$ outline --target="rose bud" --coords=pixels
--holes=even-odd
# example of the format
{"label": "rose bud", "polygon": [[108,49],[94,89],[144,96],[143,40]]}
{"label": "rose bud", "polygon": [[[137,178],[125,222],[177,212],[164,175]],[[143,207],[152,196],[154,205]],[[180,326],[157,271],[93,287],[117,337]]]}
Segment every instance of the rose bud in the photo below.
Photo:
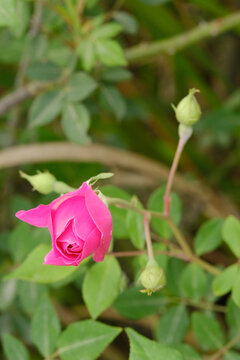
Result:
{"label": "rose bud", "polygon": [[48,227],[52,240],[52,250],[45,256],[44,264],[59,265],[69,265],[78,266],[81,261],[87,257],[94,254],[93,259],[97,262],[103,261],[104,257],[107,252],[110,245],[112,234],[112,217],[106,205],[85,181],[78,190],[67,193],[59,197],[47,205],[39,205],[38,207],[25,211],[24,210],[16,212],[16,217],[25,222],[37,227]]}
{"label": "rose bud", "polygon": [[145,269],[141,274],[139,279],[141,283],[145,289],[140,291],[146,293],[149,295],[165,286],[166,282],[165,274],[163,269],[159,266],[155,260],[151,260],[147,265]]}
{"label": "rose bud", "polygon": [[25,179],[33,186],[33,190],[35,190],[43,194],[49,194],[53,191],[54,183],[56,182],[56,178],[51,174],[48,172],[43,172],[45,173],[39,172],[35,175],[28,175],[25,173],[21,171],[20,172],[20,176]]}
{"label": "rose bud", "polygon": [[197,91],[198,93],[200,91],[196,89],[189,89],[189,94],[182,99],[176,107],[173,104],[172,107],[174,108],[176,117],[178,121],[182,124],[189,126],[190,126],[196,123],[200,118],[201,114],[201,110],[199,105],[194,95]]}

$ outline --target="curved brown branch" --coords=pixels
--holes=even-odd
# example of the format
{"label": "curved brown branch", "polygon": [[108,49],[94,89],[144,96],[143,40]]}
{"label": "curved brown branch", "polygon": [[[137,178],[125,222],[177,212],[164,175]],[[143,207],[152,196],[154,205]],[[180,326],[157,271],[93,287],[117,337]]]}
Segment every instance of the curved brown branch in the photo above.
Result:
{"label": "curved brown branch", "polygon": [[[100,144],[93,144],[81,146],[76,144],[65,142],[51,142],[42,144],[38,143],[27,145],[14,146],[0,151],[0,169],[8,168],[16,166],[21,166],[25,164],[41,163],[54,161],[87,162],[97,162],[115,169],[122,169],[131,176],[134,173],[145,179],[150,179],[149,183],[156,187],[161,183],[166,182],[169,171],[167,167],[155,161],[138,154],[124,150]],[[200,182],[194,181],[186,181],[182,175],[177,174],[174,181],[175,188],[184,195],[186,194],[204,205],[206,214],[211,217],[222,216],[226,216],[231,213],[239,216],[239,212],[229,200],[223,196],[217,196]]]}

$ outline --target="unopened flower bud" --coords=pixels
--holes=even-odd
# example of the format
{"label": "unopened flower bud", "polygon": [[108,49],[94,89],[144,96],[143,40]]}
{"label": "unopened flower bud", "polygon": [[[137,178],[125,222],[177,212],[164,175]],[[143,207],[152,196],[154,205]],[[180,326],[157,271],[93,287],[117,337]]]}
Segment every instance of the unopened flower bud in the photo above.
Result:
{"label": "unopened flower bud", "polygon": [[20,175],[21,177],[26,179],[33,187],[33,190],[35,190],[43,194],[48,194],[52,192],[53,191],[53,187],[56,180],[56,179],[53,175],[48,172],[40,173],[42,172],[40,172],[35,175],[28,175],[21,171],[20,170]]}
{"label": "unopened flower bud", "polygon": [[177,119],[180,123],[185,125],[190,126],[196,123],[200,118],[201,114],[201,110],[199,105],[194,95],[197,91],[198,93],[200,91],[196,89],[189,89],[189,94],[182,99],[176,107],[172,105],[175,111],[175,114]]}
{"label": "unopened flower bud", "polygon": [[141,283],[145,289],[140,291],[149,295],[165,286],[166,282],[165,274],[163,269],[154,261],[150,261],[147,265],[145,269],[141,274],[139,279]]}

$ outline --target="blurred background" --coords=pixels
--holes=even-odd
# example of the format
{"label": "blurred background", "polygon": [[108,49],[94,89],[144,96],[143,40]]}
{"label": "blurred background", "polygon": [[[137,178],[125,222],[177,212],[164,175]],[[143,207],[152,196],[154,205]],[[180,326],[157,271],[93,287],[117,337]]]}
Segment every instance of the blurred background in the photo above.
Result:
{"label": "blurred background", "polygon": [[[20,169],[30,174],[47,169],[59,179],[76,188],[85,180],[102,171],[112,171],[116,175],[108,183],[138,195],[145,204],[150,193],[158,186],[165,183],[178,141],[177,124],[171,103],[176,104],[194,87],[201,91],[196,96],[201,106],[203,114],[201,120],[194,128],[194,133],[185,149],[174,184],[174,189],[179,195],[183,203],[183,215],[182,226],[190,239],[204,219],[240,213],[240,172],[239,168],[240,152],[240,4],[238,0],[156,0],[104,1],[92,0],[71,2],[78,8],[78,15],[82,27],[80,40],[76,35],[76,20],[64,1],[46,0],[25,1],[19,0],[11,18],[0,15],[0,163],[0,226],[1,274],[12,267],[12,250],[8,247],[10,232],[18,224],[13,214],[20,209],[27,209],[40,203],[48,203],[55,195],[43,196],[31,190],[29,184],[19,177]],[[2,314],[0,320],[0,331],[18,327],[17,333],[27,337],[27,320],[14,303],[15,292],[0,289]],[[113,42],[96,55],[89,44],[97,33],[101,23],[113,21],[122,27],[105,36]],[[221,262],[226,265],[232,260],[229,256],[215,252],[207,257],[212,261]],[[78,112],[79,118],[71,117],[71,110],[67,111],[68,102]],[[157,46],[157,50],[152,53],[152,47]],[[61,293],[64,302],[69,303]],[[183,38],[176,38],[181,33]]]}

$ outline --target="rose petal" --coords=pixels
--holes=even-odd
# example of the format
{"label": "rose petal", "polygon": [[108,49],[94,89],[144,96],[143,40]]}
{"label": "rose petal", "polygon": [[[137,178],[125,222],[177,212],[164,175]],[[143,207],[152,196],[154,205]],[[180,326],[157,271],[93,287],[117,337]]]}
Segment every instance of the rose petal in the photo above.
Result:
{"label": "rose petal", "polygon": [[37,227],[47,227],[48,225],[48,221],[50,214],[50,209],[49,205],[42,205],[42,204],[37,207],[26,211],[24,210],[18,211],[15,215],[16,217],[25,222]]}
{"label": "rose petal", "polygon": [[[60,253],[65,257],[67,261],[73,261],[77,259],[82,252],[83,247],[84,245],[84,241],[77,237],[75,233],[73,231],[73,225],[74,221],[75,220],[71,219],[60,236],[56,238],[55,243],[55,247],[59,253]],[[71,244],[71,248],[69,247]]]}
{"label": "rose petal", "polygon": [[88,210],[95,224],[101,233],[102,235],[100,243],[97,249],[93,258],[95,262],[103,261],[104,257],[107,252],[111,242],[112,234],[112,217],[110,211],[104,203],[89,186],[86,191],[85,199]]}
{"label": "rose petal", "polygon": [[82,196],[83,198],[88,187],[89,187],[86,182],[84,182],[79,189],[76,190],[65,194],[52,201],[49,205],[50,205],[52,209],[57,209],[63,202],[64,201],[68,199],[77,195],[78,196]]}
{"label": "rose petal", "polygon": [[56,210],[52,212],[53,227],[56,238],[63,232],[66,224],[69,220],[74,219],[74,231],[80,239],[85,240],[89,234],[93,229],[95,225],[90,215],[86,206],[85,201],[83,197],[76,196],[65,200]]}
{"label": "rose petal", "polygon": [[89,235],[84,244],[83,248],[82,255],[79,262],[86,258],[87,257],[95,253],[100,244],[101,238],[101,234],[99,230],[95,227]]}
{"label": "rose petal", "polygon": [[76,264],[76,261],[70,262],[65,261],[63,257],[59,257],[55,254],[54,250],[51,250],[45,257],[43,265],[44,264],[52,265],[63,266],[70,265],[74,266],[78,266],[78,264]]}

